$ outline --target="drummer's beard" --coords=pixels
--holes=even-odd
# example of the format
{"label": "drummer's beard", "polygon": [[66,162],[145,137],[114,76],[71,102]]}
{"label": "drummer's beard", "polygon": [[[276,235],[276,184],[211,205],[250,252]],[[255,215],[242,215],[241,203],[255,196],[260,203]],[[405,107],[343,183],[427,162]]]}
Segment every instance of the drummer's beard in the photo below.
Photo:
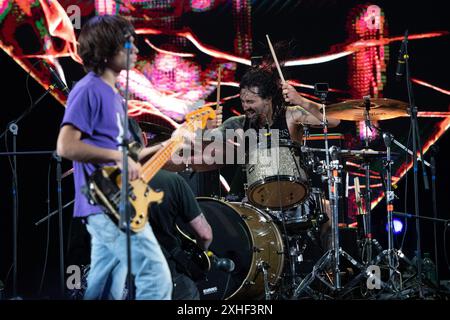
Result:
{"label": "drummer's beard", "polygon": [[252,128],[256,130],[260,129],[262,127],[261,123],[263,123],[262,120],[263,118],[264,120],[264,115],[258,112],[259,111],[256,111],[252,112],[246,113],[246,119],[248,123],[250,128]]}
{"label": "drummer's beard", "polygon": [[251,129],[255,129],[253,130],[258,131],[260,128],[259,119],[256,117],[252,117],[251,118],[247,118],[248,120],[250,130]]}

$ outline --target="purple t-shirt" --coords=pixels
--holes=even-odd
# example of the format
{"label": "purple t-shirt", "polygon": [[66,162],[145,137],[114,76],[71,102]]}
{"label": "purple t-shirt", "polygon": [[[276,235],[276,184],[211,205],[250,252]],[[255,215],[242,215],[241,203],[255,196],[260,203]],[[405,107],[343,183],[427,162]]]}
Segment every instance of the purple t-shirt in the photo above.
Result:
{"label": "purple t-shirt", "polygon": [[[120,143],[123,130],[122,122],[124,113],[123,110],[123,99],[121,95],[117,93],[95,73],[90,72],[77,83],[70,93],[68,99],[66,109],[61,127],[68,124],[72,125],[82,132],[81,140],[85,143],[104,148],[118,150]],[[103,211],[102,207],[89,204],[87,197],[82,193],[82,189],[86,184],[85,174],[90,175],[96,168],[106,165],[115,165],[115,163],[96,164],[84,163],[73,160],[74,172],[75,196],[74,217],[85,217],[91,214]]]}

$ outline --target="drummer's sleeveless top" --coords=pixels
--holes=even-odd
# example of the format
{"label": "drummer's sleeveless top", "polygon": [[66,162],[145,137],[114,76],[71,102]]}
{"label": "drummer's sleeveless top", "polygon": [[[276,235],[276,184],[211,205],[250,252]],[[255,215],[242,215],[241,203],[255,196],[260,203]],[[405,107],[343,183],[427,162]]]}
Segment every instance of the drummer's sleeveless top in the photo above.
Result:
{"label": "drummer's sleeveless top", "polygon": [[282,111],[276,116],[272,125],[270,129],[273,130],[278,130],[279,137],[280,141],[281,139],[286,140],[291,140],[291,138],[286,119],[286,109],[282,109]]}

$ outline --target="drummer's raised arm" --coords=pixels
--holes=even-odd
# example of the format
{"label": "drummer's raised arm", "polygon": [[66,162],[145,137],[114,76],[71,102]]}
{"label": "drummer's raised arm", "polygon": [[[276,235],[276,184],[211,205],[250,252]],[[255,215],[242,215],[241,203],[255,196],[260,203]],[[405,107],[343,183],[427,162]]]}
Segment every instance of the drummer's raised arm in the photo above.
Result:
{"label": "drummer's raised arm", "polygon": [[[322,105],[318,103],[308,99],[299,94],[293,86],[285,82],[282,86],[283,92],[283,96],[286,102],[290,103],[292,105],[297,105],[301,107],[295,109],[293,114],[294,118],[297,123],[308,124],[314,126],[320,126],[322,121],[323,116],[321,111]],[[331,128],[338,126],[341,120],[327,117],[328,123],[328,127]],[[301,109],[305,110],[310,115],[306,115]]]}

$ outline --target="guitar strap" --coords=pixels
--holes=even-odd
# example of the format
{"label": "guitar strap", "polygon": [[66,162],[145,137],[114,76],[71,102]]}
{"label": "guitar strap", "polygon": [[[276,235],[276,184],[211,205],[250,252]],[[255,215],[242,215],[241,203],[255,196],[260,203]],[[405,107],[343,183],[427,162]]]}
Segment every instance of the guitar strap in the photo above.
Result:
{"label": "guitar strap", "polygon": [[139,143],[142,147],[145,143],[144,140],[142,136],[142,131],[139,125],[135,119],[131,118],[129,118],[129,131],[130,131],[134,141],[139,142]]}

